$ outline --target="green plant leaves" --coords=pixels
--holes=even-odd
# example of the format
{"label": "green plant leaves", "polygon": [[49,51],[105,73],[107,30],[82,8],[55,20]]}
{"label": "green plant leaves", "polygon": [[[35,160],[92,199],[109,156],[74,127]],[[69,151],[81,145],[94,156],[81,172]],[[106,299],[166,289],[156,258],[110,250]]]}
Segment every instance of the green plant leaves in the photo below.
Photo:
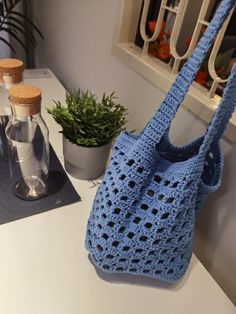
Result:
{"label": "green plant leaves", "polygon": [[16,6],[23,0],[5,0],[1,2],[0,13],[0,40],[10,47],[10,48],[15,54],[16,52],[14,48],[1,34],[1,30],[7,33],[11,36],[27,51],[27,47],[22,39],[22,35],[26,37],[27,40],[31,43],[33,47],[36,47],[37,43],[35,36],[33,32],[34,30],[43,40],[43,35],[33,22],[28,18],[16,10]]}
{"label": "green plant leaves", "polygon": [[117,99],[114,95],[114,91],[110,96],[103,95],[102,100],[98,101],[95,95],[93,95],[89,90],[84,92],[80,90],[67,91],[65,98],[65,106],[62,105],[60,101],[54,101],[55,106],[46,110],[52,115],[56,122],[62,126],[62,132],[67,139],[76,144],[88,147],[92,147],[104,145],[110,143],[124,128],[126,121],[127,110],[121,104],[117,103]]}
{"label": "green plant leaves", "polygon": [[0,36],[0,41],[4,42],[15,54],[16,52],[13,46],[4,38]]}
{"label": "green plant leaves", "polygon": [[2,2],[0,2],[0,17],[3,17],[4,13],[4,6]]}
{"label": "green plant leaves", "polygon": [[38,33],[38,34],[43,40],[43,36],[40,30],[39,29],[32,21],[22,14],[16,11],[11,11],[10,13],[12,18],[12,16],[16,16],[21,19],[26,23],[27,23],[32,26],[34,30]]}

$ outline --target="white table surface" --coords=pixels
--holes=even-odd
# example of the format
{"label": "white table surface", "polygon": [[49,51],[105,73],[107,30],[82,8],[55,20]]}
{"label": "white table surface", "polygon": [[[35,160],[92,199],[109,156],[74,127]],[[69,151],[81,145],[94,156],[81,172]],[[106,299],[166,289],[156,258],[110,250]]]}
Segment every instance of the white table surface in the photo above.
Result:
{"label": "white table surface", "polygon": [[[71,178],[72,183],[82,197],[81,202],[9,223],[0,226],[0,314],[146,314],[221,314],[236,313],[235,307],[195,256],[192,257],[190,267],[183,279],[177,284],[172,287],[157,281],[133,276],[104,274],[96,270],[89,260],[87,252],[84,247],[84,240],[87,220],[95,193],[97,188],[94,182],[82,181]],[[53,100],[64,100],[64,88],[54,76],[50,78],[36,78],[26,79],[25,82],[41,87],[43,92],[43,116],[50,129],[50,141],[61,161],[63,161],[61,135],[57,131],[61,129],[46,112],[45,107],[53,105]]]}

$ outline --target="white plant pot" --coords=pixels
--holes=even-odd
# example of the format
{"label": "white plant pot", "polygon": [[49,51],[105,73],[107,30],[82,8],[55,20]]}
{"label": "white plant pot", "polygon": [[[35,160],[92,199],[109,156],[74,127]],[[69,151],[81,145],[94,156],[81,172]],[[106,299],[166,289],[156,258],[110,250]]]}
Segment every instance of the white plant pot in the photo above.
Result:
{"label": "white plant pot", "polygon": [[99,177],[104,174],[106,168],[106,164],[110,153],[111,143],[102,146],[96,147],[85,147],[77,145],[71,142],[63,136],[63,146],[64,162],[66,171],[72,176],[78,179],[87,180],[91,180]]}

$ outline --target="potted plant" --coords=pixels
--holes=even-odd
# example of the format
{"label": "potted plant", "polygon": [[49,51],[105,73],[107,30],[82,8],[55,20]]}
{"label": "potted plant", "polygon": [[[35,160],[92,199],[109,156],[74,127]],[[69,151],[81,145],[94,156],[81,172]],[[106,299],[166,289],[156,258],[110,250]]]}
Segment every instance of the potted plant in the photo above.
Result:
{"label": "potted plant", "polygon": [[107,159],[108,159],[112,141],[124,128],[125,123],[127,122],[126,118],[127,110],[121,104],[117,103],[117,99],[114,95],[114,91],[110,96],[103,95],[101,101],[97,100],[96,96],[89,91],[83,91],[79,89],[74,91],[67,91],[65,98],[66,105],[62,105],[60,101],[55,102],[55,106],[47,109],[57,123],[61,125],[63,137],[63,149],[65,168],[70,174],[76,178],[83,179],[94,179],[102,175],[105,171]]}

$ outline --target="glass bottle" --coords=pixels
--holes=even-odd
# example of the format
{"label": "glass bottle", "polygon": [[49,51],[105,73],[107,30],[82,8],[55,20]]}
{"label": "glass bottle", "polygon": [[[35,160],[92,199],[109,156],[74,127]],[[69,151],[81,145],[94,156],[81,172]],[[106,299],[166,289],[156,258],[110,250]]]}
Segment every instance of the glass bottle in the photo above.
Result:
{"label": "glass bottle", "polygon": [[8,153],[7,142],[5,133],[5,129],[11,115],[11,108],[10,103],[8,97],[8,89],[13,86],[23,83],[23,61],[16,59],[0,59],[0,116],[0,156],[7,160],[8,158]]}
{"label": "glass bottle", "polygon": [[11,179],[11,186],[15,194],[19,197],[26,200],[33,200],[42,197],[47,191],[47,180],[49,168],[49,148],[48,129],[41,115],[41,91],[39,88],[28,85],[19,85],[9,89],[9,97],[12,108],[12,116],[6,128],[6,135],[8,140],[10,173]]}

